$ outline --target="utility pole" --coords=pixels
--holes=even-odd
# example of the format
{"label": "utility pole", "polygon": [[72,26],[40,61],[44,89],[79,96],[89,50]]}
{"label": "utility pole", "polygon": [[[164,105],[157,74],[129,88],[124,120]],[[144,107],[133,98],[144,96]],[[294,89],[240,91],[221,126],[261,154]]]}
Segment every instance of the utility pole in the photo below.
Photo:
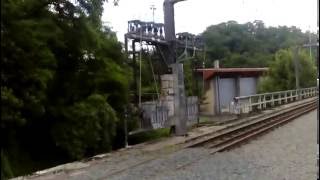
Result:
{"label": "utility pole", "polygon": [[[317,0],[317,38],[318,36],[317,43],[318,46],[316,51],[317,52],[316,56],[317,72],[317,88],[319,91],[319,0]],[[318,149],[317,154],[318,152],[317,157],[317,164],[319,167],[319,129],[317,131],[317,144]],[[317,127],[319,128],[319,99],[317,102]],[[319,173],[318,171],[318,175],[317,179],[319,179]]]}
{"label": "utility pole", "polygon": [[296,87],[297,90],[300,89],[299,74],[299,68],[298,55],[298,51],[299,47],[297,46],[295,46],[293,50],[293,54],[294,66],[295,73]]}
{"label": "utility pole", "polygon": [[170,63],[172,68],[172,72],[174,76],[174,122],[175,126],[174,130],[176,135],[187,135],[186,114],[186,101],[184,85],[184,80],[183,65],[177,61],[176,54],[176,44],[174,14],[174,4],[185,0],[164,0],[163,6],[164,12],[165,39],[169,43],[168,54],[168,60]]}
{"label": "utility pole", "polygon": [[154,14],[155,10],[156,10],[155,5],[151,5],[150,8],[151,9],[153,14],[152,13],[153,17],[153,24],[155,22],[154,18]]}
{"label": "utility pole", "polygon": [[[312,48],[310,45],[309,50],[309,54],[311,61],[312,59]],[[309,28],[309,44],[311,44],[311,36],[310,25]]]}
{"label": "utility pole", "polygon": [[142,71],[141,73],[142,69],[142,49],[143,51],[142,42],[142,27],[140,27],[140,44],[139,59],[139,108],[141,108],[141,103],[142,83],[141,81],[142,77]]}
{"label": "utility pole", "polygon": [[125,107],[124,110],[124,136],[125,134],[124,141],[124,145],[126,149],[128,146],[128,136],[127,125],[128,111],[127,107]]}

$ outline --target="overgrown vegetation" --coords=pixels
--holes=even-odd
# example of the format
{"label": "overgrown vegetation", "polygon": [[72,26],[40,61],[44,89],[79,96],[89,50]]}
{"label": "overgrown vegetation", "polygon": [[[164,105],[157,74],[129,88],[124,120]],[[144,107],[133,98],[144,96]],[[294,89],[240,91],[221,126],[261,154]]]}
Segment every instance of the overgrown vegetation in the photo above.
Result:
{"label": "overgrown vegetation", "polygon": [[[122,47],[108,27],[103,26],[100,19],[102,12],[103,0],[84,1],[80,0],[72,2],[64,0],[37,1],[39,0],[15,1],[3,0],[1,7],[1,54],[2,58],[1,89],[1,125],[2,147],[1,155],[2,159],[1,173],[2,179],[23,174],[48,166],[37,162],[49,162],[53,159],[72,160],[111,150],[115,141],[117,126],[122,120],[123,105],[128,103],[128,89],[130,77],[130,70],[121,51]],[[31,165],[30,169],[23,170],[26,164]]]}
{"label": "overgrown vegetation", "polygon": [[[288,49],[286,50],[280,50],[276,53],[275,57],[275,61],[272,62],[270,68],[268,75],[261,80],[259,86],[259,92],[267,92],[288,90],[292,89],[296,89],[295,67],[294,64],[294,54],[292,49]],[[304,50],[300,50],[297,54],[298,68],[299,82],[300,88],[305,88],[309,87],[316,86],[317,71],[315,63],[310,58],[309,54]]]}

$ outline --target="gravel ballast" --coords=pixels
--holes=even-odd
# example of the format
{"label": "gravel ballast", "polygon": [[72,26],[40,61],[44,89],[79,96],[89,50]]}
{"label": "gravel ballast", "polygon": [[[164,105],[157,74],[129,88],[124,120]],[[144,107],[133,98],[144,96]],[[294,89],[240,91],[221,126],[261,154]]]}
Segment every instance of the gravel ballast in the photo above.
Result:
{"label": "gravel ballast", "polygon": [[268,180],[272,179],[285,180],[312,180],[317,178],[317,143],[316,145],[317,128],[316,111],[311,112],[254,140],[240,147],[227,152],[218,153],[214,155],[209,155],[209,150],[202,148],[198,148],[186,149],[125,171],[110,177],[106,177],[106,179],[160,179],[197,179],[220,180]]}

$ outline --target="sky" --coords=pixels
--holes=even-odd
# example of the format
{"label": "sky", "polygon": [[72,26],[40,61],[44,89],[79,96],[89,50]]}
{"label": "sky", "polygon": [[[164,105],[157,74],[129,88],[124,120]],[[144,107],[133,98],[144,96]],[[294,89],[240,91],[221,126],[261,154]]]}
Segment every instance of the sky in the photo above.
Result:
{"label": "sky", "polygon": [[[239,23],[253,22],[255,20],[262,20],[266,26],[272,26],[276,27],[280,25],[293,26],[299,27],[303,31],[311,30],[313,32],[317,32],[317,0],[188,0],[180,2],[175,5],[175,15],[176,33],[183,32],[189,32],[195,34],[202,33],[208,26],[225,22],[233,19]],[[152,10],[150,9],[151,5],[155,6],[154,16],[155,22],[163,23],[163,0],[120,0],[118,6],[114,6],[111,0],[109,2],[104,4],[104,12],[101,20],[111,27],[117,34],[118,40],[122,42],[124,41],[124,35],[127,31],[127,23],[129,20],[138,19],[144,21],[152,21],[153,19]]]}

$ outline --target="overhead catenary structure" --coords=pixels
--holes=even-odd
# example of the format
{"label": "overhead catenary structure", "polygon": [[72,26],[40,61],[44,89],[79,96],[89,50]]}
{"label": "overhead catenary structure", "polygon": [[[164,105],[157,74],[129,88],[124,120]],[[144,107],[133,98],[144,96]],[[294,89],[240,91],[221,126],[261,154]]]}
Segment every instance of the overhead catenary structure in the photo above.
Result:
{"label": "overhead catenary structure", "polygon": [[[200,37],[187,33],[175,34],[174,7],[175,4],[184,0],[164,0],[163,6],[164,14],[164,23],[147,22],[136,20],[128,21],[128,31],[125,35],[125,49],[127,53],[132,59],[133,67],[136,67],[136,42],[142,41],[149,45],[155,46],[165,64],[167,65],[168,71],[172,73],[177,78],[174,82],[174,130],[176,135],[184,135],[187,133],[186,122],[186,102],[183,71],[183,65],[178,62],[177,48],[182,48],[186,51],[193,51],[200,50],[203,44]],[[136,78],[137,72],[136,68],[133,68],[135,88],[135,100],[139,99],[137,91],[138,89],[138,84]],[[129,50],[129,41],[131,41],[131,50]]]}

